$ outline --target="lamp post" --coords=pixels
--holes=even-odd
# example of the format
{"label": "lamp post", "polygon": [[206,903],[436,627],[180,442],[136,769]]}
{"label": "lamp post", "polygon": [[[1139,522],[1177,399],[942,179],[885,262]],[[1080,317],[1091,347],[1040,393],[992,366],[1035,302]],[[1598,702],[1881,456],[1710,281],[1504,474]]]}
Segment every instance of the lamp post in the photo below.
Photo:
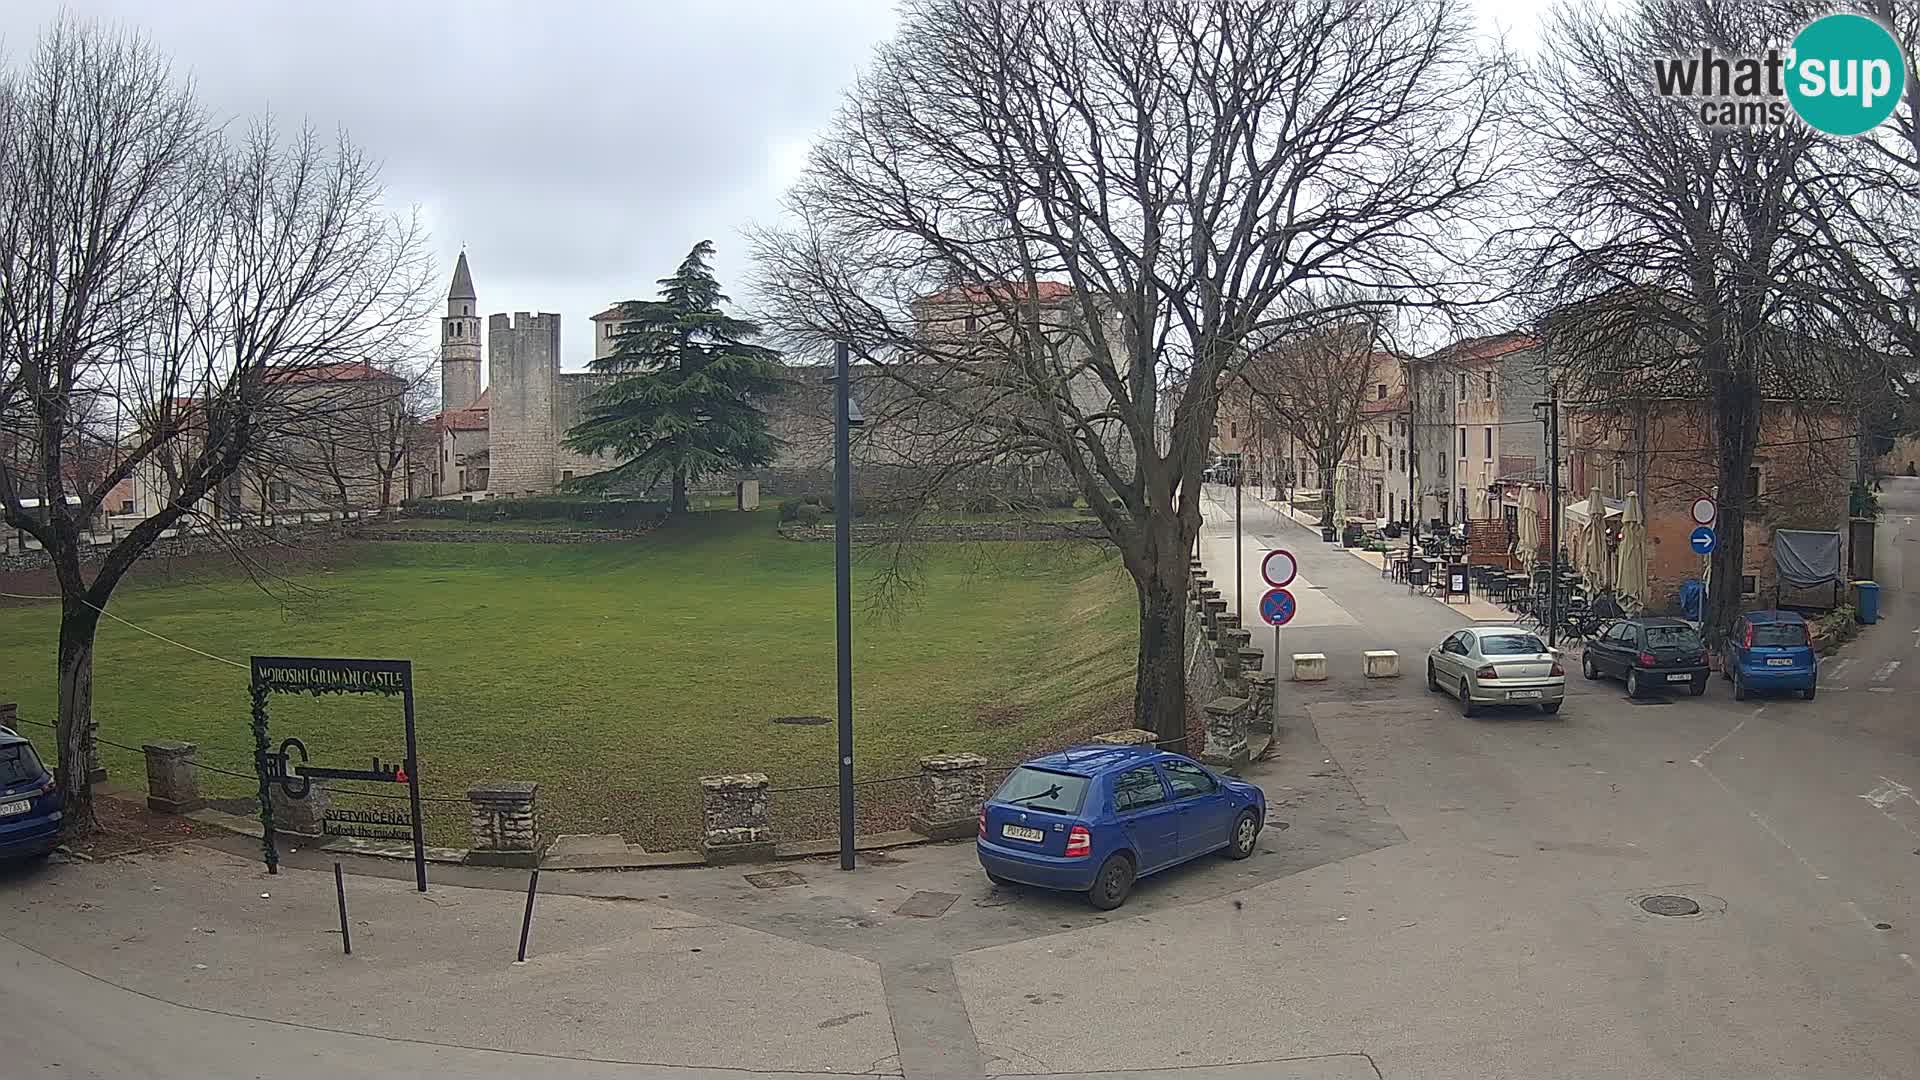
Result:
{"label": "lamp post", "polygon": [[854,830],[851,623],[850,542],[852,490],[850,470],[850,429],[863,421],[850,393],[849,350],[845,343],[835,343],[834,362],[835,419],[834,448],[836,583],[836,632],[840,869],[850,870],[855,868]]}

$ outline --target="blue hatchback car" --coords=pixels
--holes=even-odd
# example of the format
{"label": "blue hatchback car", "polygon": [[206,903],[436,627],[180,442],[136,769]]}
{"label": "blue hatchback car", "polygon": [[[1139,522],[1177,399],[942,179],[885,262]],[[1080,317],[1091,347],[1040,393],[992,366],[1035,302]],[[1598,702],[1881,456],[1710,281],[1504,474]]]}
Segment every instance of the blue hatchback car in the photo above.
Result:
{"label": "blue hatchback car", "polygon": [[1251,855],[1267,814],[1264,794],[1257,786],[1214,773],[1191,759],[1148,746],[1079,746],[1034,759],[1016,768],[979,813],[977,858],[992,881],[1086,893],[1092,906],[1106,911],[1122,905],[1137,879],[1220,850],[1237,859]]}
{"label": "blue hatchback car", "polygon": [[1723,676],[1732,682],[1735,700],[1745,700],[1750,691],[1763,690],[1799,691],[1806,700],[1814,699],[1817,687],[1817,658],[1811,645],[1807,626],[1801,615],[1790,611],[1764,610],[1746,613],[1737,619],[1723,649]]}
{"label": "blue hatchback car", "polygon": [[29,740],[0,725],[0,860],[44,857],[59,844],[62,819],[62,802],[53,776],[42,764]]}

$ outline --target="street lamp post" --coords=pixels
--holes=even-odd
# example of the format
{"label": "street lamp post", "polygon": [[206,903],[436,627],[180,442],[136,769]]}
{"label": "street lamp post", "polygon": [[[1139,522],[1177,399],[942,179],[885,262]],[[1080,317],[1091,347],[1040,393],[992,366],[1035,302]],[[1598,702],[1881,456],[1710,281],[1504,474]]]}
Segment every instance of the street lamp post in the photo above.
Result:
{"label": "street lamp post", "polygon": [[850,538],[852,499],[850,460],[850,429],[862,420],[850,394],[849,351],[845,343],[836,343],[834,353],[835,422],[834,449],[836,580],[836,632],[840,867],[844,870],[855,869],[854,829],[851,623]]}

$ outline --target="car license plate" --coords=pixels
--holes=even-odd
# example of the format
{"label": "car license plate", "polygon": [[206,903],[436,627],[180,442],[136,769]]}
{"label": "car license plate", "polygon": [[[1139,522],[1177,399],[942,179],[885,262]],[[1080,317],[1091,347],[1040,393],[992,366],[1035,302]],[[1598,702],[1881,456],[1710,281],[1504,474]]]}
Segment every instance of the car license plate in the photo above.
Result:
{"label": "car license plate", "polygon": [[1542,692],[1538,690],[1520,690],[1509,692],[1509,699],[1514,700],[1536,700],[1542,697]]}
{"label": "car license plate", "polygon": [[12,816],[27,813],[31,807],[31,800],[18,800],[0,804],[0,816]]}
{"label": "car license plate", "polygon": [[1792,666],[1792,658],[1780,657],[1778,658],[1767,658],[1767,666],[1784,667],[1788,667]]}
{"label": "car license plate", "polygon": [[1040,842],[1044,840],[1044,832],[1040,829],[1009,825],[1003,825],[1002,834],[1007,838],[1033,842]]}
{"label": "car license plate", "polygon": [[1690,682],[1693,677],[1689,674],[1682,673],[1680,674],[1669,674],[1666,679],[1669,683]]}

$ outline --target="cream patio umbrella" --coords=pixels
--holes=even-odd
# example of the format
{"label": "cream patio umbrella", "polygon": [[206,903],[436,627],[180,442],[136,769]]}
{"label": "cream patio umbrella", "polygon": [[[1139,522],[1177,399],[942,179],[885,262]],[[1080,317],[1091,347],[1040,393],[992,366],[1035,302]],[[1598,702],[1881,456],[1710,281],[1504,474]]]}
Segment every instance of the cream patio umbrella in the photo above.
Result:
{"label": "cream patio umbrella", "polygon": [[1517,533],[1516,554],[1521,562],[1521,570],[1530,571],[1537,561],[1539,544],[1538,511],[1535,504],[1537,497],[1535,490],[1529,487],[1522,490],[1517,518]]}
{"label": "cream patio umbrella", "polygon": [[1637,493],[1631,491],[1626,495],[1621,538],[1617,551],[1616,593],[1631,597],[1644,609],[1648,599],[1647,554],[1646,526]]}
{"label": "cream patio umbrella", "polygon": [[1600,490],[1596,485],[1592,490],[1586,506],[1587,519],[1584,527],[1582,569],[1588,580],[1589,586],[1597,592],[1610,586],[1611,568],[1606,545],[1606,506]]}

